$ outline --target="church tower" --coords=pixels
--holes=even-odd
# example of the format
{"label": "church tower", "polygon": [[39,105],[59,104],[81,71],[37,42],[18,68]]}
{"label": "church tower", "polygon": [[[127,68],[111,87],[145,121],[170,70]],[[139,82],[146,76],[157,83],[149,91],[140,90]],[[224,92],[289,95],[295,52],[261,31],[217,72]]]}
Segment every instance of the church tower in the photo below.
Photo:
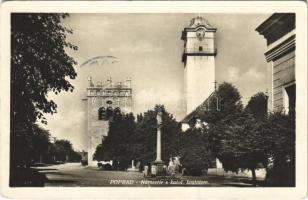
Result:
{"label": "church tower", "polygon": [[211,25],[210,25],[208,21],[202,17],[199,16],[192,19],[190,25],[184,28],[181,39],[184,40],[184,50],[182,58],[182,62],[184,63],[184,95],[186,110],[186,114],[190,113],[206,99],[207,99],[214,90],[215,74],[215,57],[217,53],[215,46],[214,36],[217,29]]}
{"label": "church tower", "polygon": [[100,81],[94,84],[90,76],[88,80],[87,94],[86,98],[82,100],[86,101],[87,121],[87,126],[86,132],[88,136],[88,165],[92,166],[96,166],[96,161],[93,160],[93,156],[98,145],[101,144],[103,139],[108,136],[109,124],[109,120],[112,120],[112,117],[118,112],[125,114],[132,112],[133,104],[131,78],[129,77],[123,82],[112,83],[112,79],[110,76],[105,83]]}

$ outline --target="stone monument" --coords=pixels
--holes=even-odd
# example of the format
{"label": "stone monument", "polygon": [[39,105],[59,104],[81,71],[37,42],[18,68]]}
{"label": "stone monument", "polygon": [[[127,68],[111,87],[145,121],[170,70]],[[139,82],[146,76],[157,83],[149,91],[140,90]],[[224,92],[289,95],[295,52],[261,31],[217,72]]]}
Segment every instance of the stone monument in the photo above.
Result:
{"label": "stone monument", "polygon": [[[152,171],[155,171],[155,175],[162,175],[163,173],[164,167],[164,163],[161,158],[161,135],[162,117],[162,112],[161,108],[158,109],[157,118],[157,148],[156,161],[155,159],[154,165],[156,169],[152,169]],[[154,174],[153,172],[152,174]]]}

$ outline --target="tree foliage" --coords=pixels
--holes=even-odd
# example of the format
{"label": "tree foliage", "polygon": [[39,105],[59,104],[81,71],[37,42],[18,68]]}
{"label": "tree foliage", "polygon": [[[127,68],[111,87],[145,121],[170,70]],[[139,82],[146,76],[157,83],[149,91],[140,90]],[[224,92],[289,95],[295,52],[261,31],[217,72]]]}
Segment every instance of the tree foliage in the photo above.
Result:
{"label": "tree foliage", "polygon": [[221,161],[222,159],[224,169],[228,171],[238,172],[240,170],[251,170],[253,179],[253,183],[255,186],[256,177],[255,170],[259,168],[267,165],[267,161],[266,153],[263,148],[265,135],[266,133],[263,128],[263,124],[259,123],[255,119],[252,114],[243,112],[239,118],[235,119],[233,123],[225,127],[225,136],[222,142],[223,147],[219,154]]}
{"label": "tree foliage", "polygon": [[[231,122],[234,118],[235,116],[240,114],[243,110],[243,106],[241,100],[241,96],[239,92],[236,87],[229,83],[225,82],[221,83],[223,84],[220,84],[216,92],[216,94],[218,98],[220,106],[220,110],[219,111],[215,109],[205,110],[203,114],[203,115],[200,116],[201,120],[206,122],[215,124],[220,122],[223,120],[227,123]],[[215,101],[211,101],[211,103],[216,103]],[[214,106],[209,106],[212,107],[216,107]]]}
{"label": "tree foliage", "polygon": [[61,25],[61,19],[67,17],[67,14],[59,14],[27,13],[23,14],[20,13],[11,15],[11,98],[12,119],[24,122],[34,122],[38,118],[42,118],[44,113],[52,113],[56,112],[56,103],[47,99],[48,92],[52,91],[58,94],[61,90],[72,91],[74,87],[69,82],[66,77],[74,79],[77,75],[73,67],[76,63],[73,58],[67,55],[65,51],[66,47],[77,50],[77,47],[66,41],[66,37],[67,33],[72,33],[72,30],[68,29]]}
{"label": "tree foliage", "polygon": [[[275,113],[267,116],[267,96],[263,93],[258,93],[251,98],[244,110],[240,102],[240,95],[236,89],[231,84],[223,83],[217,92],[222,100],[221,111],[206,111],[204,119],[209,122],[210,144],[212,150],[222,163],[225,170],[236,172],[247,169],[251,170],[254,182],[254,185],[256,179],[255,170],[261,167],[267,168],[273,159],[273,166],[272,171],[281,171],[281,167],[288,166],[289,172],[284,171],[284,174],[280,173],[281,177],[287,176],[291,177],[294,172],[295,154],[295,121],[294,116],[281,113]],[[223,88],[223,92],[219,90]]]}
{"label": "tree foliage", "polygon": [[[15,148],[21,149],[25,151],[24,154],[16,153],[21,157],[20,160],[27,158],[24,162],[18,162],[19,166],[23,166],[25,165],[30,166],[36,163],[54,163],[57,161],[62,161],[62,162],[66,161],[71,162],[75,161],[80,161],[81,157],[79,153],[74,150],[72,145],[70,141],[66,140],[59,140],[55,138],[51,142],[51,135],[48,130],[46,130],[36,124],[34,124],[31,131],[26,136],[27,141],[18,140],[19,144],[27,144],[27,147],[19,146]],[[17,159],[14,156],[13,159]]]}
{"label": "tree foliage", "polygon": [[181,134],[179,155],[181,159],[181,163],[183,167],[184,168],[185,168],[187,172],[188,173],[192,175],[200,175],[202,169],[207,169],[210,165],[210,163],[212,159],[211,151],[210,149],[208,136],[209,136],[207,129],[201,129],[193,128]]}
{"label": "tree foliage", "polygon": [[266,178],[269,185],[276,186],[295,186],[295,160],[296,156],[295,151],[295,143],[296,135],[295,118],[294,113],[288,115],[280,112],[276,112],[269,115],[265,128],[266,132],[264,139],[264,148],[270,161],[270,166],[268,166],[268,173]]}
{"label": "tree foliage", "polygon": [[34,159],[35,160],[41,162],[42,160],[43,154],[45,158],[47,154],[48,155],[49,151],[48,153],[50,142],[50,132],[42,128],[35,124],[34,126],[33,124],[33,131],[32,148],[32,155]]}
{"label": "tree foliage", "polygon": [[99,160],[113,160],[115,164],[119,163],[121,165],[117,166],[122,169],[127,168],[131,158],[132,158],[132,151],[130,143],[130,138],[133,133],[135,126],[134,116],[131,113],[126,115],[121,115],[115,118],[109,122],[109,126],[108,137],[104,138],[102,144],[98,145],[94,154],[94,159]]}
{"label": "tree foliage", "polygon": [[245,106],[245,111],[250,113],[253,114],[254,118],[260,121],[267,117],[267,102],[268,98],[264,93],[260,92],[251,97],[246,107]]}
{"label": "tree foliage", "polygon": [[110,123],[110,127],[107,138],[103,140],[102,144],[97,147],[95,154],[95,158],[99,160],[112,160],[120,163],[120,168],[125,169],[131,164],[131,160],[135,160],[135,163],[139,162],[143,165],[152,163],[156,157],[156,146],[157,126],[156,115],[157,117],[158,108],[162,108],[162,121],[163,121],[161,129],[162,147],[162,158],[167,164],[170,157],[178,155],[178,145],[179,125],[171,114],[166,111],[163,106],[157,105],[153,110],[149,110],[143,114],[137,115],[137,119],[136,123],[132,114],[123,116],[120,120],[114,120]]}
{"label": "tree foliage", "polygon": [[11,109],[11,149],[12,167],[18,163],[29,162],[27,158],[30,153],[31,140],[33,135],[33,124],[39,119],[43,123],[48,123],[42,113],[56,113],[57,104],[52,100],[48,99],[48,93],[53,92],[58,93],[63,90],[72,92],[74,88],[67,78],[74,79],[77,75],[73,67],[76,63],[72,57],[68,56],[65,50],[67,48],[77,50],[77,47],[66,41],[67,34],[71,34],[72,30],[68,29],[61,24],[61,20],[68,16],[68,14],[46,13],[13,13],[11,17]]}
{"label": "tree foliage", "polygon": [[63,139],[59,140],[57,140],[52,144],[54,149],[54,157],[56,161],[69,162],[80,162],[81,160],[81,156],[79,153],[75,152],[72,145],[70,141]]}
{"label": "tree foliage", "polygon": [[220,105],[220,110],[213,109],[207,110],[200,116],[201,120],[207,122],[209,127],[209,140],[211,152],[212,154],[220,159],[224,159],[221,157],[221,153],[223,146],[222,141],[227,140],[228,134],[225,133],[225,128],[233,123],[234,119],[238,118],[241,114],[243,110],[243,106],[241,100],[241,96],[239,92],[236,87],[229,83],[225,82],[220,84],[216,92]]}
{"label": "tree foliage", "polygon": [[[223,163],[223,168],[227,171],[237,172],[248,169],[252,172],[253,184],[256,185],[256,175],[255,170],[264,166],[269,173],[267,177],[267,182],[272,185],[279,186],[290,186],[295,184],[295,118],[293,114],[288,115],[281,113],[267,114],[267,97],[262,92],[252,96],[244,110],[241,101],[241,96],[237,89],[231,84],[227,83],[222,83],[216,92],[221,104],[221,110],[205,110],[200,116],[203,122],[200,128],[192,127],[182,134],[179,129],[179,125],[170,113],[163,109],[162,144],[162,158],[167,164],[169,158],[175,156],[180,156],[182,165],[190,174],[200,174],[201,170],[208,167],[213,158],[217,157]],[[151,164],[155,160],[156,152],[156,137],[157,123],[156,118],[158,106],[153,109],[138,115],[136,122],[132,120],[128,123],[122,120],[110,123],[110,128],[109,135],[97,149],[97,153],[104,155],[100,158],[115,160],[120,160],[128,166],[131,160],[139,161],[143,164]]]}

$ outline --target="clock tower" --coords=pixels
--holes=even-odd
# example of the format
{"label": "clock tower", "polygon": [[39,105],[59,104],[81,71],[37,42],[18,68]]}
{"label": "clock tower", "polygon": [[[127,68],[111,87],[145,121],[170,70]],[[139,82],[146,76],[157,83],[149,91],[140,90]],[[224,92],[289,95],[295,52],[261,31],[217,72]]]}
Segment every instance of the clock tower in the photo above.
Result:
{"label": "clock tower", "polygon": [[184,50],[182,58],[182,62],[184,63],[184,94],[186,114],[190,113],[206,99],[207,99],[214,90],[215,74],[215,57],[217,53],[215,46],[214,37],[215,33],[217,29],[211,25],[210,25],[208,21],[202,17],[199,16],[192,19],[189,26],[185,27],[182,33],[182,38],[181,38],[184,42]]}

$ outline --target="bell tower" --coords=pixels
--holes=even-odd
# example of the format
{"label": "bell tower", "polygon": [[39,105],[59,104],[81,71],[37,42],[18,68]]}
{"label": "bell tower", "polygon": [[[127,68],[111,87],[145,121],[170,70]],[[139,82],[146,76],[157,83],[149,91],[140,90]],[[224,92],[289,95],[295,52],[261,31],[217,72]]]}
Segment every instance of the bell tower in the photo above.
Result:
{"label": "bell tower", "polygon": [[121,113],[123,114],[127,114],[132,112],[133,104],[131,81],[132,81],[130,77],[126,78],[125,85],[124,82],[119,82],[113,83],[111,77],[108,77],[107,81],[104,84],[102,81],[98,81],[97,84],[94,84],[92,79],[90,76],[88,79],[87,95],[85,99],[83,99],[87,104],[86,108],[87,114],[87,128],[85,131],[88,136],[88,166],[96,166],[96,162],[94,159],[94,154],[98,145],[101,144],[103,139],[108,136],[109,124],[109,120],[111,120],[117,115]]}
{"label": "bell tower", "polygon": [[184,50],[182,58],[182,62],[184,63],[184,94],[186,114],[188,114],[194,110],[198,106],[214,91],[215,73],[215,57],[217,53],[215,46],[214,36],[217,29],[211,25],[207,20],[199,16],[192,19],[189,26],[185,27],[182,33],[182,38],[181,38],[184,42]]}

